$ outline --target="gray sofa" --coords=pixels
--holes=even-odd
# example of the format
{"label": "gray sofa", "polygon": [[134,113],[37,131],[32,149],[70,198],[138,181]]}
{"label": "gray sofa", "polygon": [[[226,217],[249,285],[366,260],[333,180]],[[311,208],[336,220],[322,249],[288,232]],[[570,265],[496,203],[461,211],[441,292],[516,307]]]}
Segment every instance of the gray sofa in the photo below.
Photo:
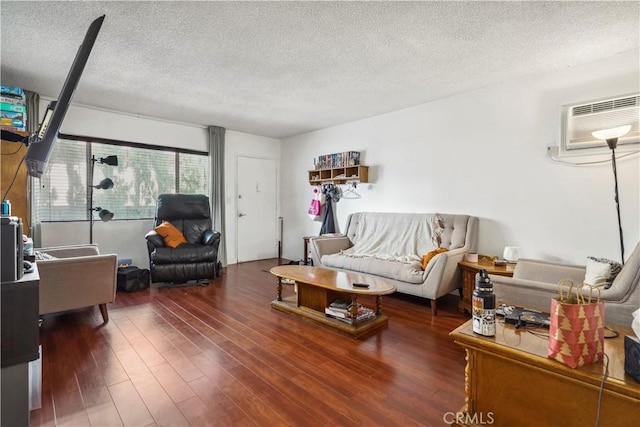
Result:
{"label": "gray sofa", "polygon": [[[530,259],[520,259],[517,264],[512,278],[501,276],[491,275],[497,300],[546,312],[550,310],[551,299],[556,298],[558,294],[557,283],[562,279],[569,279],[576,284],[582,283],[585,278],[586,266],[569,265]],[[639,242],[610,287],[601,291],[601,298],[605,304],[605,322],[608,323],[630,327],[632,320],[632,313],[640,307],[640,244]]]}
{"label": "gray sofa", "polygon": [[[352,271],[384,277],[396,286],[398,292],[419,296],[431,300],[432,316],[437,314],[436,299],[460,287],[460,273],[457,265],[464,257],[466,253],[476,251],[478,231],[478,218],[467,215],[423,213],[385,213],[361,212],[349,215],[344,230],[344,235],[337,237],[318,236],[309,239],[311,255],[316,265],[337,270]],[[422,256],[439,247],[448,250],[434,256],[423,270],[421,264]]]}

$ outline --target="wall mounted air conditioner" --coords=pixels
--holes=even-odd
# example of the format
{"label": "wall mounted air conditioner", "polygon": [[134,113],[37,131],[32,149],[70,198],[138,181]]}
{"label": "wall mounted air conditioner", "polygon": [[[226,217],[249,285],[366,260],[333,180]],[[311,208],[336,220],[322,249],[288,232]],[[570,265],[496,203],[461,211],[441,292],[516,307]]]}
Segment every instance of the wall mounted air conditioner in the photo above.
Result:
{"label": "wall mounted air conditioner", "polygon": [[567,156],[584,155],[611,154],[605,141],[598,140],[591,135],[593,131],[611,128],[626,125],[631,125],[631,131],[626,135],[619,139],[616,153],[640,151],[640,94],[628,95],[563,106],[562,119],[563,128],[559,154]]}

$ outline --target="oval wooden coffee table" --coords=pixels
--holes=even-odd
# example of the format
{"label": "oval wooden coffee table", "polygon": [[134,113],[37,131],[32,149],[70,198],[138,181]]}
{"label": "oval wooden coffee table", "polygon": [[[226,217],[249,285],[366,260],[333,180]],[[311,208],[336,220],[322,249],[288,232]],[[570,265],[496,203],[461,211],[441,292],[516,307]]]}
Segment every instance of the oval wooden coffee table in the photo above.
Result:
{"label": "oval wooden coffee table", "polygon": [[[298,315],[357,338],[374,332],[388,325],[388,317],[382,313],[382,296],[395,292],[395,286],[383,279],[362,274],[342,272],[319,267],[295,265],[284,265],[271,268],[270,272],[278,277],[277,298],[270,304],[277,310]],[[358,305],[358,299],[360,295],[374,296],[376,302],[375,317],[360,322],[356,321],[349,322],[325,316],[325,308],[335,300],[344,300],[351,301],[351,310],[356,313]],[[297,291],[295,295],[282,299],[282,279],[294,280],[297,285]],[[364,283],[370,286],[365,288],[353,286],[354,283]]]}

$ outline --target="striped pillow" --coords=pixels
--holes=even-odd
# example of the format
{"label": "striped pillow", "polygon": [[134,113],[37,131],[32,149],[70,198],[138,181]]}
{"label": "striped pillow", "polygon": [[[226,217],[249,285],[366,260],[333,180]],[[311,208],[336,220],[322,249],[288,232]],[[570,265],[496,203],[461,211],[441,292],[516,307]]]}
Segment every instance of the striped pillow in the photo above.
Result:
{"label": "striped pillow", "polygon": [[57,259],[57,258],[47,253],[38,251],[34,251],[35,260],[38,261],[48,260]]}
{"label": "striped pillow", "polygon": [[586,271],[584,283],[593,286],[603,286],[606,290],[611,286],[614,280],[621,270],[623,266],[619,263],[608,259],[589,256],[587,259]]}

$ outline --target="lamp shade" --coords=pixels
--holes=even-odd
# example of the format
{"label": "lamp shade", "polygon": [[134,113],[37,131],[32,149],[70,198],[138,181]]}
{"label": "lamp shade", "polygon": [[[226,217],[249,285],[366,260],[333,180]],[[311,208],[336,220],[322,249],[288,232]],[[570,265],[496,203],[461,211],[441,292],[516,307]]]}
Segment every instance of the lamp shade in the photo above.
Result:
{"label": "lamp shade", "polygon": [[514,246],[507,246],[504,248],[503,257],[504,259],[509,262],[517,262],[519,258],[519,248]]}
{"label": "lamp shade", "polygon": [[99,211],[99,215],[100,219],[104,222],[107,222],[114,218],[114,213],[111,212],[105,209],[103,209]]}
{"label": "lamp shade", "polygon": [[630,131],[631,127],[630,125],[624,125],[626,126],[621,126],[592,132],[592,134],[595,138],[605,140],[614,138],[618,138],[626,134]]}
{"label": "lamp shade", "polygon": [[113,181],[109,178],[106,178],[101,181],[100,182],[98,185],[94,186],[94,188],[99,189],[104,189],[104,190],[113,188],[115,186],[114,185]]}
{"label": "lamp shade", "polygon": [[118,166],[118,157],[115,155],[111,155],[103,158],[100,158],[99,161],[101,164],[105,164],[113,166]]}

